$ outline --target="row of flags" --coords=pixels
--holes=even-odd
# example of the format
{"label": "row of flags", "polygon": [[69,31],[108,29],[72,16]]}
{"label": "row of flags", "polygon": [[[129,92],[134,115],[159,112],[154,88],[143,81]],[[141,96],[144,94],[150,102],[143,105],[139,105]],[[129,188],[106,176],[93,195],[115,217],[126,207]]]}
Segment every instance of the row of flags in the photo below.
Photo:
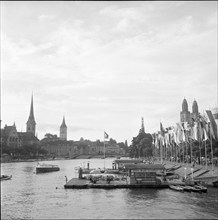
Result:
{"label": "row of flags", "polygon": [[176,123],[176,125],[164,129],[164,128],[161,122],[160,125],[160,131],[157,133],[153,134],[153,138],[155,146],[158,147],[160,143],[163,145],[168,145],[176,143],[178,145],[183,142],[187,142],[190,143],[195,140],[198,141],[204,141],[213,139],[217,141],[218,139],[217,125],[211,111],[209,110],[208,110],[206,111],[207,117],[203,116],[204,115],[199,114],[197,118],[193,118],[191,119],[191,123],[186,122],[180,123]]}

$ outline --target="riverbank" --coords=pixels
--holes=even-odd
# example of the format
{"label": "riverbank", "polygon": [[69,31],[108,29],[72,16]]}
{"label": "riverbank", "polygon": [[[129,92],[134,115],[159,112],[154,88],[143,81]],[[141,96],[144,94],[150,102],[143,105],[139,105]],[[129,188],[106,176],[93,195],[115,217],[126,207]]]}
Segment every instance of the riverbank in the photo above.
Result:
{"label": "riverbank", "polygon": [[[64,160],[81,159],[104,159],[104,156],[102,155],[78,155],[72,158],[64,157],[47,158],[37,158],[21,159],[12,159],[4,161],[5,160],[1,160],[0,163],[6,163],[23,162],[32,162],[43,161],[47,161]],[[118,156],[114,155],[116,156],[109,155],[107,156],[106,154],[105,158],[112,158],[117,159],[115,158],[122,157],[120,156]],[[121,156],[123,157],[125,157],[125,156]]]}
{"label": "riverbank", "polygon": [[164,161],[163,164],[167,170],[173,167],[180,166],[179,168],[174,171],[177,174],[182,178],[184,178],[190,180],[198,181],[205,185],[211,186],[213,185],[212,182],[216,180],[218,180],[218,167],[215,166],[211,167],[212,166],[197,165],[193,168],[191,164],[183,164],[175,162]]}

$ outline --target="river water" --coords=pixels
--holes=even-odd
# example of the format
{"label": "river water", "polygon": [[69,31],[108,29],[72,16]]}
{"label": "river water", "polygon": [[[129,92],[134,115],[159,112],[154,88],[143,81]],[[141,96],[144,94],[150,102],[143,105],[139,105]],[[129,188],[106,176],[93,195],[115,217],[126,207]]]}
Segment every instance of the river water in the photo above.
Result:
{"label": "river water", "polygon": [[[12,175],[12,179],[7,181],[1,181],[1,219],[212,219],[218,219],[218,188],[209,188],[207,193],[193,193],[184,192],[184,193],[173,191],[169,189],[75,189],[64,189],[64,184],[66,183],[65,176],[67,176],[68,180],[76,176],[75,167],[82,166],[86,167],[88,160],[90,164],[90,168],[100,168],[104,167],[104,159],[75,159],[73,160],[65,160],[45,161],[42,163],[55,164],[60,165],[60,171],[42,174],[36,174],[35,169],[38,162],[27,162],[5,163],[1,163],[1,174]],[[105,160],[105,167],[111,168],[113,159],[110,158]]]}

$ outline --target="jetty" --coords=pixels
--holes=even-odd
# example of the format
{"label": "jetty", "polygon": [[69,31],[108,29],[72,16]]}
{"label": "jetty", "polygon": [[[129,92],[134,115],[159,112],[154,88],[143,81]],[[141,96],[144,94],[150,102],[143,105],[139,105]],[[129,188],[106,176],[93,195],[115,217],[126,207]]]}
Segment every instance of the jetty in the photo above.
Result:
{"label": "jetty", "polygon": [[167,188],[169,187],[168,183],[163,184],[159,185],[154,185],[150,184],[144,185],[146,184],[128,184],[125,180],[121,180],[117,181],[115,180],[108,183],[106,181],[102,180],[100,180],[95,183],[90,182],[90,180],[84,179],[72,178],[71,180],[67,182],[64,186],[64,188],[69,189],[83,189],[94,188],[107,189],[126,188]]}
{"label": "jetty", "polygon": [[165,171],[165,167],[161,164],[141,164],[143,163],[135,164],[129,164],[124,164],[124,168],[127,172],[125,178],[121,178],[122,174],[120,177],[114,178],[114,175],[110,174],[93,174],[95,175],[90,174],[87,176],[82,177],[82,169],[79,170],[79,178],[73,178],[64,185],[65,188],[79,189],[90,188],[101,188],[105,189],[120,188],[168,188],[169,184],[164,177]]}

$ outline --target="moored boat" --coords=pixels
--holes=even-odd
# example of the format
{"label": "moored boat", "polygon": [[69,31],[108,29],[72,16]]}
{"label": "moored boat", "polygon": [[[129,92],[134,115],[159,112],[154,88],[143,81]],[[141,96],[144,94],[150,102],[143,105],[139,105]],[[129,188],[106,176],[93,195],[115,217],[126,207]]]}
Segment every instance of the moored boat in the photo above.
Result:
{"label": "moored boat", "polygon": [[9,175],[1,175],[1,181],[4,180],[10,180],[12,177],[12,175],[8,176]]}
{"label": "moored boat", "polygon": [[169,185],[170,189],[177,191],[183,192],[184,190],[184,188],[180,186],[173,185]]}
{"label": "moored boat", "polygon": [[185,190],[183,191],[190,192],[192,191],[192,187],[187,185],[183,186],[180,186]]}
{"label": "moored boat", "polygon": [[199,188],[194,187],[196,186],[189,186],[191,187],[191,191],[195,192],[202,193],[201,189]]}
{"label": "moored boat", "polygon": [[213,186],[214,187],[218,187],[218,180],[212,182]]}
{"label": "moored boat", "polygon": [[197,185],[193,186],[197,189],[200,189],[202,191],[200,192],[205,192],[206,194],[207,190],[207,187],[200,185]]}
{"label": "moored boat", "polygon": [[46,164],[38,164],[36,168],[36,173],[43,173],[50,172],[59,171],[60,169],[58,165]]}

